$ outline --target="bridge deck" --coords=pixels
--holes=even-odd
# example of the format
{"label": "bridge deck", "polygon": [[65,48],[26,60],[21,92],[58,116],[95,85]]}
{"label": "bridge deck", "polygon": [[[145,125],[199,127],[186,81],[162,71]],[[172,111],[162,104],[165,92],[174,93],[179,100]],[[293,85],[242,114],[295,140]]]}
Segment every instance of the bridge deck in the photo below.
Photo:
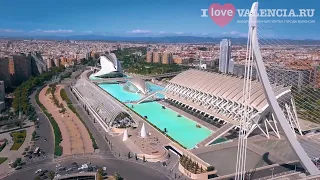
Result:
{"label": "bridge deck", "polygon": [[228,123],[226,124],[220,128],[211,135],[197,145],[200,147],[202,146],[206,146],[208,145],[214,141],[222,136],[234,127],[234,125],[230,123]]}

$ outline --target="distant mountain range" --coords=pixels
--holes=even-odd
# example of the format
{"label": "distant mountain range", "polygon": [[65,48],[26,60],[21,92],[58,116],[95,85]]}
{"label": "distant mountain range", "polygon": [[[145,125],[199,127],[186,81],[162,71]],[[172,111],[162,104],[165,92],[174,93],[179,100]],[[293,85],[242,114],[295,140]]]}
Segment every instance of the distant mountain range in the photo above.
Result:
{"label": "distant mountain range", "polygon": [[[4,39],[30,39],[53,40],[78,40],[101,41],[124,42],[130,42],[153,43],[195,43],[193,44],[199,43],[218,44],[222,39],[226,38],[231,40],[232,44],[247,44],[247,38],[238,37],[207,37],[185,36],[175,36],[153,37],[126,37],[114,36],[92,35],[72,35],[70,36],[36,36],[14,37],[0,37]],[[268,41],[274,43],[270,45],[274,45],[283,41],[285,45],[289,44],[296,45],[320,45],[320,40],[313,40],[307,39],[303,40],[281,39],[267,39]]]}

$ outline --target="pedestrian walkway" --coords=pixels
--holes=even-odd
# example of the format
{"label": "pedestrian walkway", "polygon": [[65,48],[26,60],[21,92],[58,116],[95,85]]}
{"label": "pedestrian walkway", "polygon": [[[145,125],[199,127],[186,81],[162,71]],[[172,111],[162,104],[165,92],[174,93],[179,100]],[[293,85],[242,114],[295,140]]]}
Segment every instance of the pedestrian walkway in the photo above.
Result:
{"label": "pedestrian walkway", "polygon": [[14,162],[17,158],[22,157],[22,153],[23,153],[26,147],[30,146],[32,138],[32,133],[34,132],[35,128],[34,126],[29,126],[31,127],[25,128],[26,132],[26,137],[24,142],[19,149],[15,151],[11,151],[10,148],[12,147],[13,143],[11,136],[10,138],[10,133],[1,134],[1,136],[5,136],[5,138],[7,138],[9,143],[6,146],[0,153],[0,157],[5,157],[9,158],[5,162],[0,165],[0,176],[7,173],[14,171],[8,164],[10,162]]}

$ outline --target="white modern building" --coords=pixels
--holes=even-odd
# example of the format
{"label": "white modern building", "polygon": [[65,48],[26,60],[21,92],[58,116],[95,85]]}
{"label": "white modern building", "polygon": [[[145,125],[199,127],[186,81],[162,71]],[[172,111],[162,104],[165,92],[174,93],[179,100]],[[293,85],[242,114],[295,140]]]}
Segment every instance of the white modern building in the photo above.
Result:
{"label": "white modern building", "polygon": [[[181,73],[169,81],[164,90],[165,92],[166,99],[181,106],[188,111],[196,114],[200,114],[204,117],[210,119],[218,119],[223,122],[232,124],[235,126],[239,126],[241,120],[245,114],[243,107],[244,105],[243,79],[235,76],[196,70],[188,70]],[[251,133],[254,129],[259,129],[269,138],[269,132],[265,131],[266,127],[274,130],[277,136],[280,137],[277,127],[267,100],[261,82],[256,80],[252,81],[251,100],[247,113],[251,120],[248,125]],[[273,85],[273,90],[278,101],[284,104],[280,104],[288,120],[290,119],[292,130],[295,129],[302,133],[291,93],[290,87],[286,87]]]}
{"label": "white modern building", "polygon": [[103,55],[99,57],[101,68],[98,72],[94,73],[92,76],[100,78],[120,77],[124,76],[123,75],[123,71],[122,67],[115,54],[114,53],[110,53],[112,54]]}
{"label": "white modern building", "polygon": [[222,41],[220,43],[220,50],[219,67],[219,71],[223,73],[228,73],[229,71],[229,67],[231,56],[231,41],[227,39],[222,39]]}

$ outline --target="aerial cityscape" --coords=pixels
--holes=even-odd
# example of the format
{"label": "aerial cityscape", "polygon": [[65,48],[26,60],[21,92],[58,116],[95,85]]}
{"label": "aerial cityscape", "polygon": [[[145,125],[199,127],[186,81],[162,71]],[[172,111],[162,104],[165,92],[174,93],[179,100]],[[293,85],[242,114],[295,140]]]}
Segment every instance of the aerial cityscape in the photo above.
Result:
{"label": "aerial cityscape", "polygon": [[[309,13],[317,10],[313,6],[291,5],[289,0],[279,3],[275,1],[247,2],[240,4],[234,0],[217,3],[205,0],[198,3],[187,1],[181,5],[165,0],[149,4],[143,1],[98,2],[94,3],[82,1],[75,5],[76,12],[67,8],[77,2],[45,2],[34,0],[32,5],[25,3],[4,2],[4,13],[15,7],[17,11],[8,18],[0,18],[0,179],[9,180],[71,179],[114,180],[165,180],[169,179],[190,180],[270,180],[303,180],[320,179],[320,41],[316,22],[319,18]],[[285,8],[305,13],[303,24],[279,24],[281,16],[269,17],[258,16],[262,9],[278,8]],[[251,12],[245,18],[238,14],[243,7]],[[97,11],[104,6],[108,7],[108,12]],[[276,22],[268,25],[263,17]],[[151,13],[164,9],[163,15]],[[223,11],[229,18],[220,16]],[[210,18],[203,18],[207,11]],[[33,11],[24,15],[28,8]],[[250,20],[245,23],[238,23],[244,20]]]}

